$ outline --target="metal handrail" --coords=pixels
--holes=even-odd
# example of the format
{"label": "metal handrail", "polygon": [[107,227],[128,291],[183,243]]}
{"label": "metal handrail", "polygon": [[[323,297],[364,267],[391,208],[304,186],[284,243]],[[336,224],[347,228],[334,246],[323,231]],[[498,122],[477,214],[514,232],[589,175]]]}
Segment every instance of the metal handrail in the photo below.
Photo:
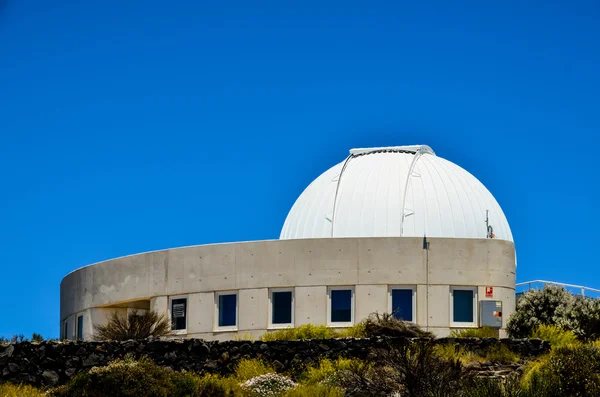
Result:
{"label": "metal handrail", "polygon": [[560,286],[572,288],[581,289],[581,295],[585,297],[585,291],[588,291],[600,293],[600,289],[598,289],[582,286],[564,283],[550,281],[544,280],[534,280],[530,281],[518,283],[517,282],[516,286],[522,286],[527,285],[531,290],[531,284],[540,283]]}

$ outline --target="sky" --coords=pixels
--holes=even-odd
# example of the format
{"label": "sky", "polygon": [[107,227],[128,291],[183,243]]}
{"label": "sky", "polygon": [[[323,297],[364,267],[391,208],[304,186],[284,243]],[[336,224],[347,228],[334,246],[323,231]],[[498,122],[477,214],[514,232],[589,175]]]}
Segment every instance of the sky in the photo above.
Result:
{"label": "sky", "polygon": [[575,2],[319,1],[249,1],[207,2],[0,0],[0,336],[39,333],[46,337],[59,336],[59,287],[61,279],[74,269],[103,260],[141,252],[189,245],[277,238],[286,216],[298,195],[317,175],[346,158],[349,148],[423,144],[472,173],[495,195],[510,223],[518,255],[517,281],[544,279],[600,288],[600,272],[597,247],[599,178],[598,151],[600,123],[600,2],[581,0]]}

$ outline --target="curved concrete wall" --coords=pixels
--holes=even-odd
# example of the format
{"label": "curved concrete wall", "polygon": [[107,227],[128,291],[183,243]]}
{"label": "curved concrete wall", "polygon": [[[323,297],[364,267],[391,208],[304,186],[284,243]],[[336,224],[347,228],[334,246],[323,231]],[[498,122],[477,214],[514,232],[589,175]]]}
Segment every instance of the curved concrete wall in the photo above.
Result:
{"label": "curved concrete wall", "polygon": [[[450,331],[450,286],[476,286],[479,300],[490,299],[503,301],[503,328],[515,305],[515,255],[513,243],[505,240],[429,238],[429,250],[423,249],[423,238],[392,237],[388,238],[336,238],[262,241],[185,247],[129,256],[102,262],[79,269],[66,276],[61,283],[61,335],[67,321],[70,337],[75,334],[77,316],[83,314],[84,337],[90,337],[93,324],[104,320],[108,308],[151,307],[160,311],[168,311],[168,297],[186,295],[188,299],[187,335],[212,339],[227,339],[233,336],[231,332],[214,332],[215,291],[239,291],[238,326],[236,332],[258,335],[268,331],[269,288],[294,287],[294,324],[325,324],[327,313],[327,286],[355,286],[355,322],[375,311],[388,312],[388,285],[412,285],[416,290],[416,321],[443,336]],[[494,287],[494,297],[485,298],[485,287]]]}

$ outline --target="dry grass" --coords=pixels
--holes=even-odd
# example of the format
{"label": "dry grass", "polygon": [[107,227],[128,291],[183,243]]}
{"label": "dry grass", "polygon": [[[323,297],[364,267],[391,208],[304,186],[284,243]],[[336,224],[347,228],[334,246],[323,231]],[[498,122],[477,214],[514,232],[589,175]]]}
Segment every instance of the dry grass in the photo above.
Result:
{"label": "dry grass", "polygon": [[20,385],[10,384],[0,384],[0,396],[5,397],[41,397],[46,395],[45,393],[31,386],[27,385]]}
{"label": "dry grass", "polygon": [[536,328],[532,334],[532,338],[538,338],[550,342],[552,348],[556,348],[573,345],[580,344],[576,335],[572,331],[568,330],[564,330],[556,326],[552,325],[542,325]]}
{"label": "dry grass", "polygon": [[481,363],[486,361],[486,359],[466,349],[462,346],[458,345],[446,344],[441,345],[436,345],[434,350],[436,355],[445,360],[458,360],[463,366],[468,366],[474,363]]}
{"label": "dry grass", "polygon": [[479,328],[471,328],[456,330],[452,330],[450,333],[450,337],[455,338],[498,338],[498,330],[494,328],[484,326]]}
{"label": "dry grass", "polygon": [[237,363],[235,370],[235,377],[239,383],[244,382],[257,376],[276,372],[274,368],[268,364],[261,360],[255,359],[242,359]]}
{"label": "dry grass", "polygon": [[126,340],[135,339],[133,340],[145,339],[149,337],[159,337],[171,335],[171,325],[165,314],[158,314],[156,311],[148,310],[139,315],[137,310],[133,310],[127,315],[119,315],[116,311],[112,312],[106,325],[94,325],[94,340]]}

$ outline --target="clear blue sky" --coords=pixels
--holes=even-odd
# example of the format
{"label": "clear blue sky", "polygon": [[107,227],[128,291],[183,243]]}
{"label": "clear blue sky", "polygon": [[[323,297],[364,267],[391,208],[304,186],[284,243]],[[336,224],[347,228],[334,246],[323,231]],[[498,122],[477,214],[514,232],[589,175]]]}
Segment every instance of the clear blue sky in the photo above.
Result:
{"label": "clear blue sky", "polygon": [[40,333],[55,338],[59,331],[59,285],[63,276],[80,266],[123,255],[185,245],[277,238],[288,210],[306,185],[327,168],[344,159],[351,147],[424,143],[477,176],[497,198],[508,218],[517,244],[519,281],[543,278],[600,287],[597,235],[600,225],[598,210],[600,101],[600,6],[597,1],[515,2],[332,2],[232,1],[221,7],[204,2],[0,0],[0,267],[0,335]]}

